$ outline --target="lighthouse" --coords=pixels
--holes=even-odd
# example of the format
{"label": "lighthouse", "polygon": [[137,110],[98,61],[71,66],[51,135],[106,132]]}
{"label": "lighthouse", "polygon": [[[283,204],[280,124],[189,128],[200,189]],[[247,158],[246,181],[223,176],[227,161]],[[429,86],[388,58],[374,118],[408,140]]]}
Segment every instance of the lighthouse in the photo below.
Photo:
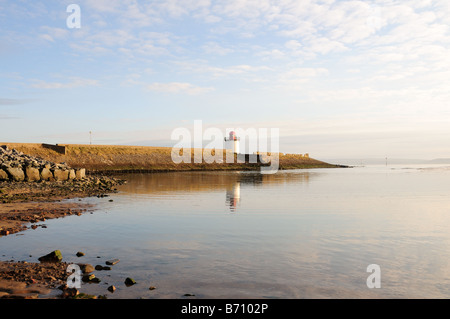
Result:
{"label": "lighthouse", "polygon": [[235,131],[231,131],[229,132],[229,136],[227,139],[225,136],[224,140],[226,143],[225,147],[227,150],[231,150],[234,154],[239,154],[239,144],[240,138],[236,136],[236,135]]}

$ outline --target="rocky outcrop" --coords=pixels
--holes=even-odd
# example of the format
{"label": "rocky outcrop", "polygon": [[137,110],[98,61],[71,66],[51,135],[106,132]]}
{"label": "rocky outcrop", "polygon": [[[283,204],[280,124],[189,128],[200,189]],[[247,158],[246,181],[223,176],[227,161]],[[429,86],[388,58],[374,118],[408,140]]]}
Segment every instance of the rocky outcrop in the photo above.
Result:
{"label": "rocky outcrop", "polygon": [[5,180],[20,182],[21,181],[35,182],[43,180],[44,181],[62,181],[78,179],[79,180],[84,179],[86,175],[85,169],[74,169],[63,163],[57,164],[35,157],[27,155],[14,149],[10,149],[6,146],[0,146],[0,181]]}

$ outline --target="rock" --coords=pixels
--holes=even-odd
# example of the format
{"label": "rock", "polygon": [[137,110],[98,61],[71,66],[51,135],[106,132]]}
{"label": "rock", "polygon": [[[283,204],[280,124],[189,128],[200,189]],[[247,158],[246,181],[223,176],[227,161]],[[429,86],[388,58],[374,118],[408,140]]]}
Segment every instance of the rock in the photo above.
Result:
{"label": "rock", "polygon": [[55,181],[64,181],[68,180],[69,176],[69,171],[67,170],[58,169],[54,169],[53,173]]}
{"label": "rock", "polygon": [[117,288],[113,285],[112,285],[107,288],[108,290],[109,291],[113,293],[116,289]]}
{"label": "rock", "polygon": [[3,296],[5,298],[9,296],[9,293],[7,292],[0,291],[0,298],[1,300]]}
{"label": "rock", "polygon": [[16,181],[22,181],[25,179],[25,175],[22,169],[18,167],[8,167],[6,170],[11,180]]}
{"label": "rock", "polygon": [[[41,180],[49,181],[53,179],[54,178],[52,173],[49,168],[45,167],[43,169],[42,167],[40,174]],[[47,164],[46,166],[48,166]]]}
{"label": "rock", "polygon": [[2,169],[0,169],[0,180],[9,180],[8,174]]}
{"label": "rock", "polygon": [[2,230],[4,229],[0,230],[0,236],[6,236],[10,234],[11,233],[7,230]]}
{"label": "rock", "polygon": [[94,274],[86,274],[82,277],[82,281],[85,282],[90,282],[94,280],[96,278]]}
{"label": "rock", "polygon": [[39,181],[40,179],[40,174],[38,169],[34,167],[28,166],[25,168],[25,172],[27,181]]}
{"label": "rock", "polygon": [[90,264],[78,264],[79,267],[83,274],[87,274],[93,272],[95,270],[93,266]]}
{"label": "rock", "polygon": [[149,290],[154,290],[157,288],[155,286],[151,286],[150,285]]}
{"label": "rock", "polygon": [[85,174],[85,169],[83,168],[79,169],[76,169],[75,173],[76,175],[76,179],[79,180],[84,179],[86,175]]}
{"label": "rock", "polygon": [[97,265],[95,266],[95,270],[101,271],[104,270],[111,270],[111,267],[107,266]]}
{"label": "rock", "polygon": [[78,257],[81,257],[85,255],[84,253],[79,251],[79,252],[76,253],[77,258]]}
{"label": "rock", "polygon": [[116,264],[121,260],[117,259],[114,259],[106,261],[106,264],[109,265],[114,265]]}
{"label": "rock", "polygon": [[39,258],[37,259],[41,262],[61,262],[62,260],[62,255],[59,249],[54,251],[46,255]]}
{"label": "rock", "polygon": [[68,179],[71,180],[75,179],[76,178],[76,174],[74,169],[70,169],[69,172]]}
{"label": "rock", "polygon": [[66,288],[63,290],[62,297],[63,298],[72,298],[78,295],[79,293],[78,289],[74,288]]}
{"label": "rock", "polygon": [[125,285],[130,286],[134,285],[135,283],[136,285],[136,281],[132,278],[128,277],[125,279]]}

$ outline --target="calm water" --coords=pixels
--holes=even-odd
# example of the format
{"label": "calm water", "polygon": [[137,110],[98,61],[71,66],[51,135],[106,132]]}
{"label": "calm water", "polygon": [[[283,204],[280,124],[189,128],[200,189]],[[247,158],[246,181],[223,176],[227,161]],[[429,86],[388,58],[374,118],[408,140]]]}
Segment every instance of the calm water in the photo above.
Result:
{"label": "calm water", "polygon": [[[450,298],[450,167],[384,166],[346,169],[285,170],[274,175],[261,175],[256,172],[199,172],[127,175],[128,184],[122,186],[119,193],[106,198],[88,198],[81,202],[97,203],[97,210],[90,214],[46,221],[47,227],[0,238],[0,259],[36,261],[39,256],[55,249],[61,249],[65,261],[103,264],[107,259],[116,258],[122,260],[109,271],[95,272],[102,282],[98,284],[82,284],[81,292],[107,295],[111,298],[182,298],[185,293],[195,294],[195,298]],[[381,289],[369,289],[366,284],[368,264],[378,264],[381,269]],[[133,277],[139,284],[127,288],[123,283],[126,277]],[[112,283],[118,288],[113,295],[105,289]],[[79,250],[87,255],[79,259],[74,255]],[[156,290],[149,291],[149,286],[157,286]]]}

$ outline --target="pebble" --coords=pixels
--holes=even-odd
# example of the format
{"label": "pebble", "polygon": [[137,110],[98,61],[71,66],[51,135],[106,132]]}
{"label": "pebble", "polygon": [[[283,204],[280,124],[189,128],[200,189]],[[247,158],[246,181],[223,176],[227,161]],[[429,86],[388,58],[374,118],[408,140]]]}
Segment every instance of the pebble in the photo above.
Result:
{"label": "pebble", "polygon": [[104,270],[111,270],[111,267],[107,266],[97,265],[95,266],[95,270],[101,271]]}
{"label": "pebble", "polygon": [[136,284],[136,282],[133,278],[127,277],[125,280],[125,285],[130,286]]}
{"label": "pebble", "polygon": [[63,298],[72,298],[78,295],[79,293],[79,291],[75,288],[66,288],[63,290],[62,297]]}
{"label": "pebble", "polygon": [[109,265],[114,265],[116,264],[121,260],[117,259],[114,259],[106,261],[106,264]]}

